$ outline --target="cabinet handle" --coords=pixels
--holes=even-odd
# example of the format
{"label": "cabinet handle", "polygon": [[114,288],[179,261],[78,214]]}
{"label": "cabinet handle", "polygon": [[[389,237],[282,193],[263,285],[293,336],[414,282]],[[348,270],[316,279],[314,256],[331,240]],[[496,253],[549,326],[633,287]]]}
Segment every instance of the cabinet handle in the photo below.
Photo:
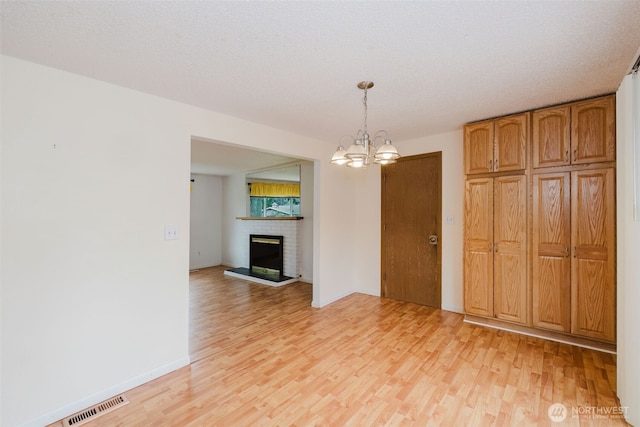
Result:
{"label": "cabinet handle", "polygon": [[498,160],[497,157],[494,161],[494,171],[498,171]]}
{"label": "cabinet handle", "polygon": [[491,171],[492,171],[492,160],[488,160],[488,170]]}
{"label": "cabinet handle", "polygon": [[567,162],[568,164],[569,160],[569,150],[566,150],[565,155],[565,162]]}
{"label": "cabinet handle", "polygon": [[570,249],[569,247],[565,247],[565,257],[569,257],[570,255]]}
{"label": "cabinet handle", "polygon": [[577,149],[574,149],[573,152],[573,161],[576,161],[577,159]]}
{"label": "cabinet handle", "polygon": [[492,252],[493,250],[493,246],[492,242],[489,242],[488,245],[489,252]]}
{"label": "cabinet handle", "polygon": [[574,246],[573,257],[576,258],[577,258],[577,248],[578,247]]}
{"label": "cabinet handle", "polygon": [[495,253],[498,253],[498,244],[496,244],[498,243],[494,244],[494,249]]}

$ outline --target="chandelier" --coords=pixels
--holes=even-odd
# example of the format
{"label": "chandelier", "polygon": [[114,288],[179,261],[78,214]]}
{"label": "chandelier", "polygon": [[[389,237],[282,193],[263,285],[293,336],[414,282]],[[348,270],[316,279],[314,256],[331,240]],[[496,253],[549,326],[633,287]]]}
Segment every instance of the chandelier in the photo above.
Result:
{"label": "chandelier", "polygon": [[[358,131],[355,137],[348,135],[343,136],[340,140],[339,145],[331,160],[331,164],[346,165],[353,168],[363,168],[369,165],[371,162],[382,165],[395,163],[400,156],[397,150],[392,144],[387,131],[383,130],[377,131],[371,139],[367,129],[367,91],[374,86],[374,82],[362,81],[356,86],[365,92],[362,100],[364,107],[364,127]],[[341,142],[347,137],[352,142],[348,149],[345,149]],[[378,139],[382,139],[383,143],[378,149],[375,143]]]}

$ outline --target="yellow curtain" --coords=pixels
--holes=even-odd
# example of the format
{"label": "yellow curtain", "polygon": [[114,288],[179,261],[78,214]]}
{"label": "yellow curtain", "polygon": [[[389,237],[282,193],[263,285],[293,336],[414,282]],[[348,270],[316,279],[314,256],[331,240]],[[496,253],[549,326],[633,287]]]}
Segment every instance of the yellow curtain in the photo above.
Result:
{"label": "yellow curtain", "polygon": [[269,183],[253,182],[251,185],[251,196],[272,197],[300,197],[300,188],[299,184],[273,184]]}

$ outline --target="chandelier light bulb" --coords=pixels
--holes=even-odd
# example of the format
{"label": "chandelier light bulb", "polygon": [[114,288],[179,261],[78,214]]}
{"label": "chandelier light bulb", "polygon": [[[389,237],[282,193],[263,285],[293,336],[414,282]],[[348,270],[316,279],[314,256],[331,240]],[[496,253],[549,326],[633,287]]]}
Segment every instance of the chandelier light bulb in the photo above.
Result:
{"label": "chandelier light bulb", "polygon": [[352,160],[346,157],[346,151],[343,146],[340,145],[332,157],[331,162],[331,164],[343,165],[348,163]]}
{"label": "chandelier light bulb", "polygon": [[362,168],[366,167],[365,161],[361,159],[357,159],[359,160],[353,160],[349,163],[347,165],[348,167],[355,168]]}
{"label": "chandelier light bulb", "polygon": [[[374,156],[375,160],[379,163],[383,160],[396,160],[400,157],[398,152],[396,148],[392,145],[390,140],[386,139],[384,143],[376,152]],[[384,163],[387,164],[389,163]]]}
{"label": "chandelier light bulb", "polygon": [[349,159],[353,160],[357,160],[364,159],[369,156],[368,152],[363,143],[362,140],[356,140],[348,149],[345,156]]}

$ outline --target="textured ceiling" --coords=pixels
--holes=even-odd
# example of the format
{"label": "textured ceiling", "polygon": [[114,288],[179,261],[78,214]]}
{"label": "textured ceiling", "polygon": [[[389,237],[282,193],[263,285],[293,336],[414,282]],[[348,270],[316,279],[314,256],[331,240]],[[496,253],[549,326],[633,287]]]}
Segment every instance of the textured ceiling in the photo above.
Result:
{"label": "textured ceiling", "polygon": [[462,123],[615,91],[640,48],[640,0],[623,1],[421,1],[367,2],[307,1],[181,1],[0,1],[2,53],[300,134],[335,142],[344,134],[354,134],[362,125],[361,92],[355,87],[360,80],[373,80],[376,86],[369,92],[369,129],[386,128],[396,141],[458,129]]}

